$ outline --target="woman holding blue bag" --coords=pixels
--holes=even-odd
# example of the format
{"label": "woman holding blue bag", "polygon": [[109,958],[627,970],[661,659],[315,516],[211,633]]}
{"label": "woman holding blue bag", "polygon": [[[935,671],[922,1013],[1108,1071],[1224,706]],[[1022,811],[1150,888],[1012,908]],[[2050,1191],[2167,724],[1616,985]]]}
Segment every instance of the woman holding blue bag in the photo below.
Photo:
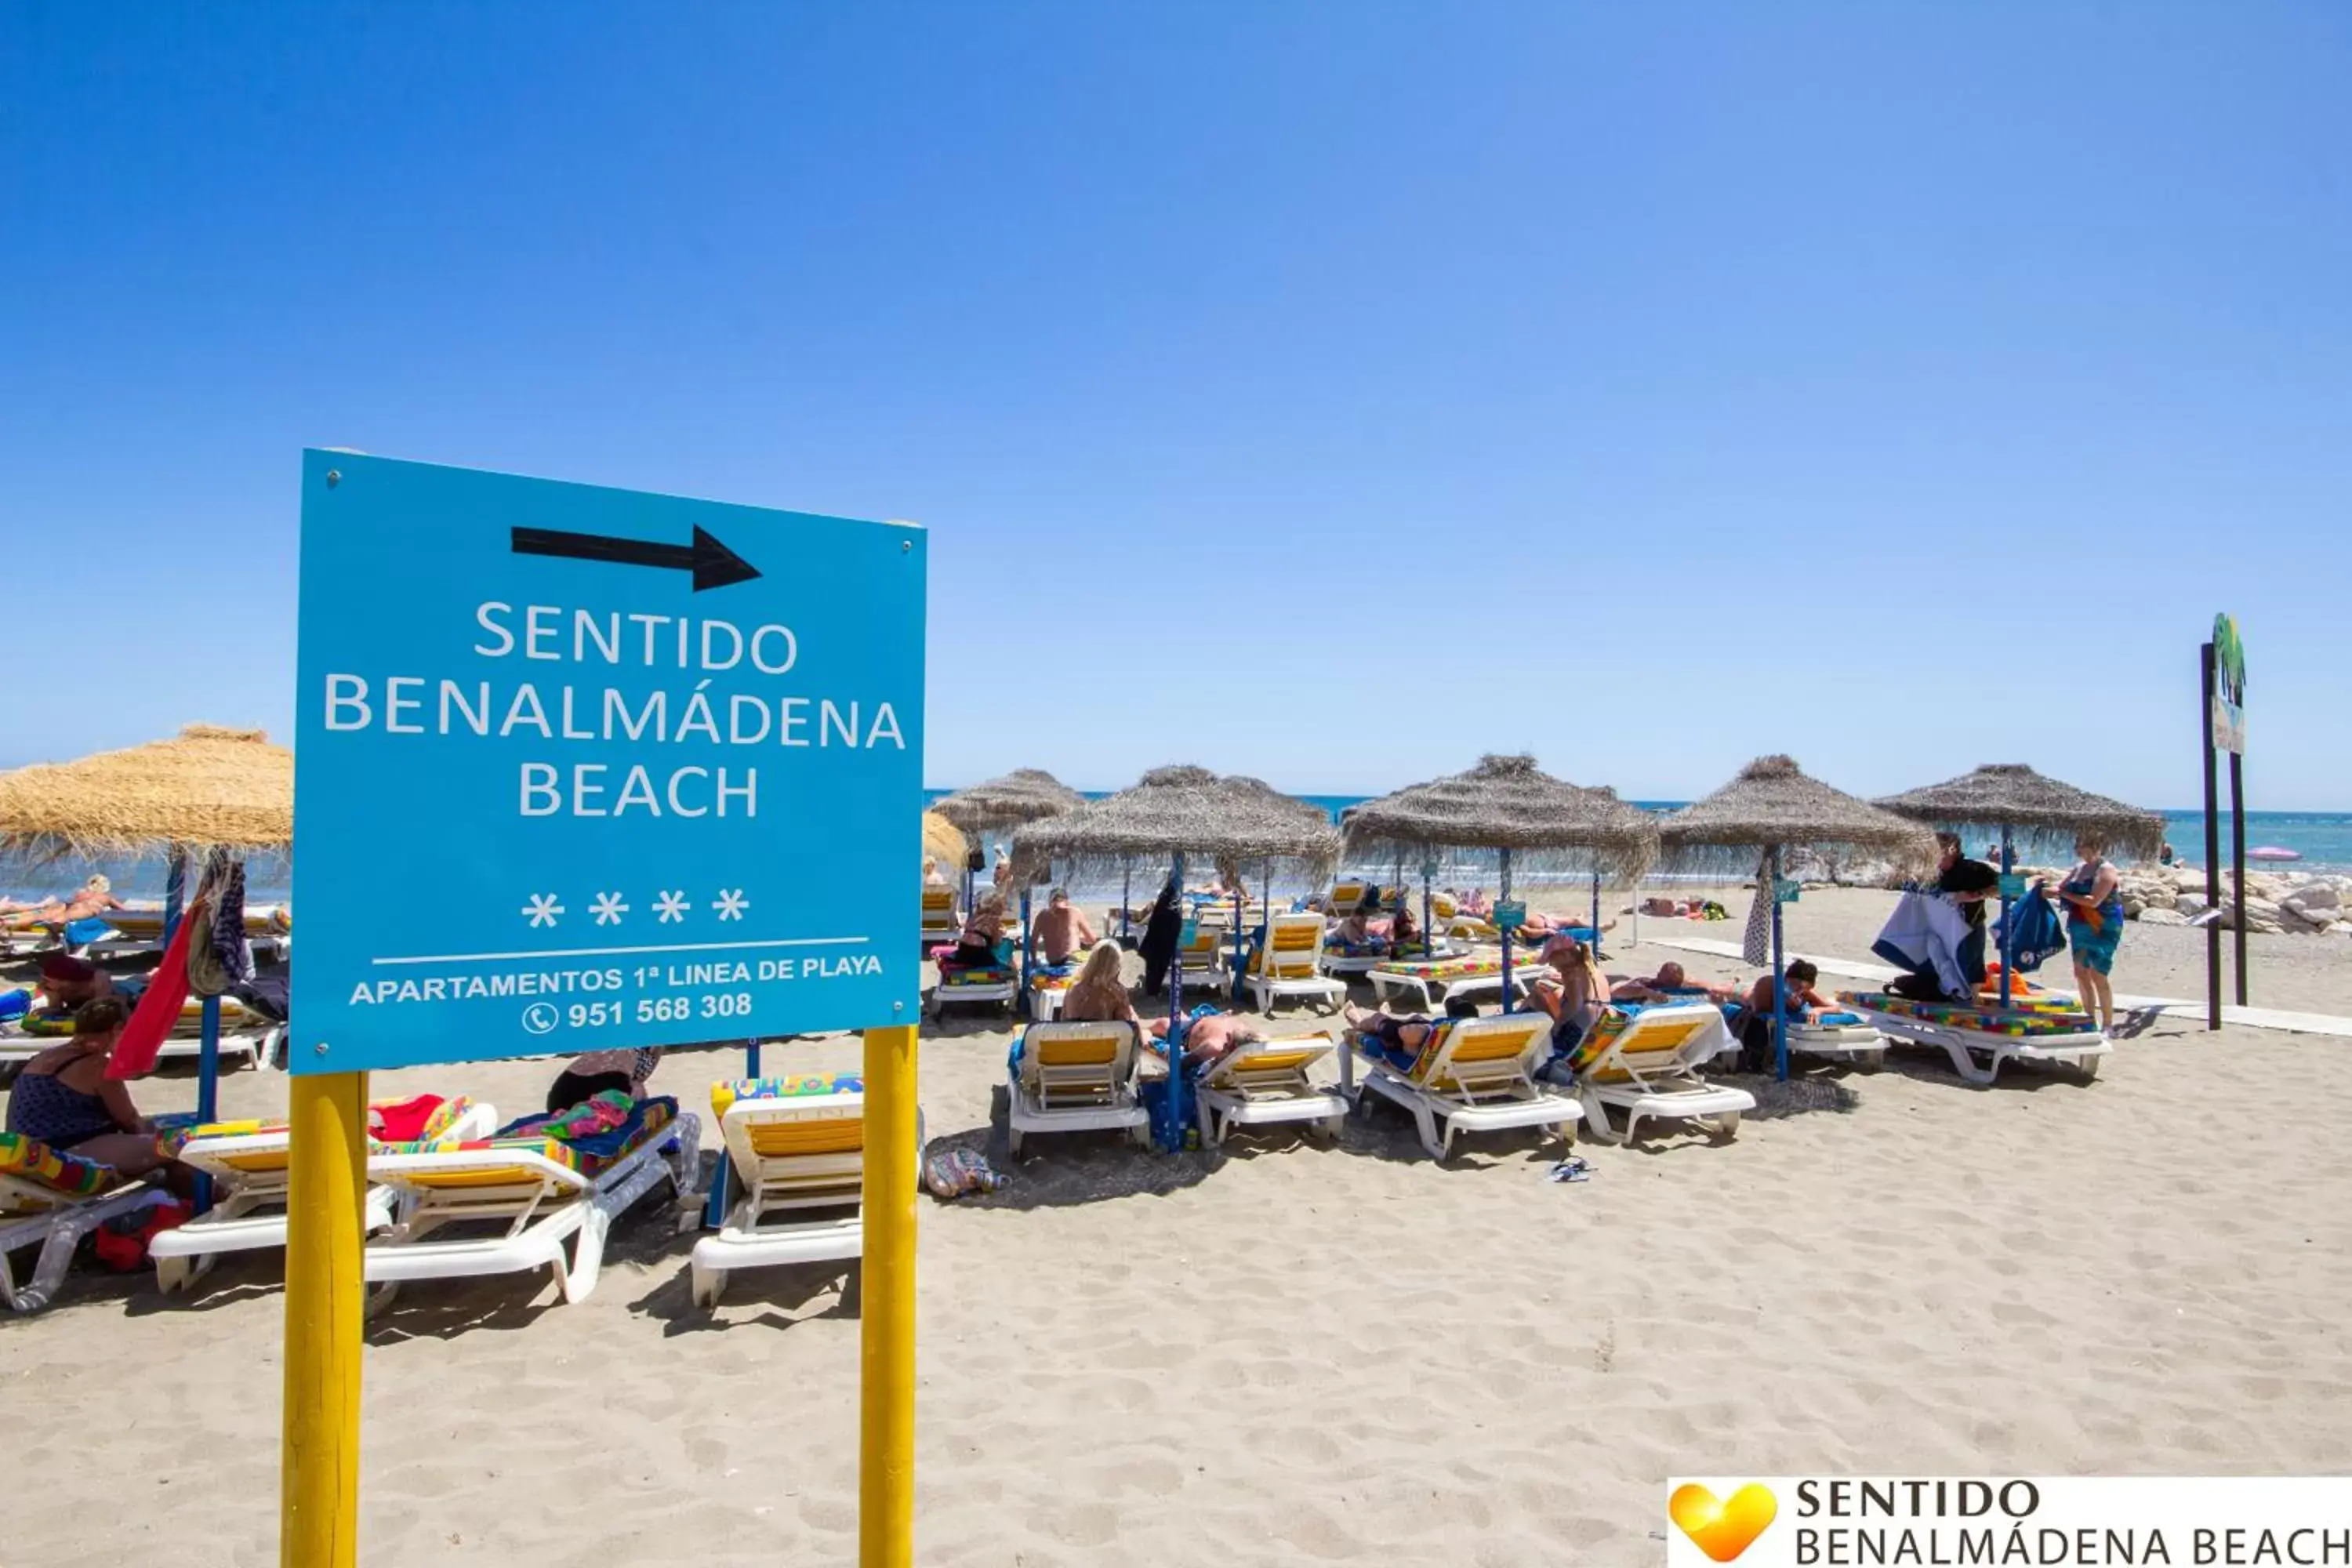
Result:
{"label": "woman holding blue bag", "polygon": [[2075,981],[2084,1010],[2092,1012],[2102,1032],[2113,1029],[2114,1004],[2109,979],[2125,921],[2117,871],[2104,857],[2104,844],[2084,836],[2074,843],[2078,862],[2055,892],[2067,910],[2066,933],[2073,952]]}

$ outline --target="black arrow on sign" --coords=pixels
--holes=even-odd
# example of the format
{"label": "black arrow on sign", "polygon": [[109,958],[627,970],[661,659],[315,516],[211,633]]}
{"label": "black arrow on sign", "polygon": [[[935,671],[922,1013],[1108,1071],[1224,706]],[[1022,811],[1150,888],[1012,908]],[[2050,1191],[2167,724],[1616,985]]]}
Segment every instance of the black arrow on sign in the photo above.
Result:
{"label": "black arrow on sign", "polygon": [[693,528],[691,544],[678,545],[561,531],[516,526],[511,530],[512,552],[688,571],[695,593],[756,579],[761,574],[698,525]]}

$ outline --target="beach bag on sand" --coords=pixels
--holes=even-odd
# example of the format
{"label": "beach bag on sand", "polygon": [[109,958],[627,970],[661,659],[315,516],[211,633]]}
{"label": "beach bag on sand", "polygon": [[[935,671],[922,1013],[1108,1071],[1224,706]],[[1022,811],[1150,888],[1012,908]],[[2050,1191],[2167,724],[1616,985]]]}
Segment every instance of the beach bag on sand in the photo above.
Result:
{"label": "beach bag on sand", "polygon": [[101,1266],[115,1273],[131,1273],[142,1268],[148,1260],[150,1241],[159,1233],[184,1224],[194,1215],[193,1206],[175,1199],[146,1206],[104,1223],[93,1235],[93,1248]]}

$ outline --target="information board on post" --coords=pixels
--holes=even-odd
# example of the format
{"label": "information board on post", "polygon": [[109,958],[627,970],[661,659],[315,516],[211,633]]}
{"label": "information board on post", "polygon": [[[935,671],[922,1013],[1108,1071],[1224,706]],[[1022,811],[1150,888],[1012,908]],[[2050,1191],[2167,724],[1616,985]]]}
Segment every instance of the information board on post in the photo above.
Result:
{"label": "information board on post", "polygon": [[1496,901],[1492,908],[1492,921],[1497,929],[1507,931],[1515,931],[1526,923],[1528,908],[1524,901]]}
{"label": "information board on post", "polygon": [[298,1074],[725,1040],[913,1022],[918,1013],[925,537],[918,527],[758,509],[326,451],[304,454],[294,900],[302,914],[288,1066]]}

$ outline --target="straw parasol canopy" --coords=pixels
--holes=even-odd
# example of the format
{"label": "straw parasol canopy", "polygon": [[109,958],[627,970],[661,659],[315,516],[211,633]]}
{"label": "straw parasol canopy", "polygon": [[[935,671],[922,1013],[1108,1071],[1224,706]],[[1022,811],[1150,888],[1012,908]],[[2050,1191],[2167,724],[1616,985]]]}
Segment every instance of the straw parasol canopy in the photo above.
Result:
{"label": "straw parasol canopy", "polygon": [[1487,755],[1467,772],[1407,788],[1355,806],[1347,816],[1345,837],[1350,856],[1394,855],[1417,859],[1443,847],[1508,849],[1537,863],[1571,861],[1621,882],[1637,882],[1656,860],[1659,844],[1658,820],[1653,814],[1619,799],[1612,789],[1580,787],[1547,774],[1529,755]]}
{"label": "straw parasol canopy", "polygon": [[1041,769],[1021,769],[1002,777],[956,792],[935,804],[933,809],[966,834],[982,834],[1012,828],[1075,809],[1085,803],[1085,797]]}
{"label": "straw parasol canopy", "polygon": [[1328,874],[1339,854],[1339,836],[1324,813],[1252,778],[1223,778],[1202,767],[1178,766],[1155,769],[1126,791],[1024,826],[1013,835],[1013,870],[1016,880],[1041,880],[1056,862],[1073,865],[1080,876],[1117,872],[1129,858],[1163,859],[1180,854],[1226,866],[1271,859],[1297,864],[1315,879]]}
{"label": "straw parasol canopy", "polygon": [[192,849],[286,850],[291,845],[293,816],[292,752],[269,743],[264,731],[192,723],[173,738],[92,755],[69,763],[35,764],[0,775],[0,847],[39,856],[136,854],[178,846]]}
{"label": "straw parasol canopy", "polygon": [[1857,849],[1887,858],[1904,869],[1924,869],[1936,859],[1936,843],[1927,828],[1809,777],[1790,756],[1775,754],[1751,761],[1730,783],[1698,802],[1665,816],[1659,828],[1664,857],[1678,867],[1696,868],[1753,868],[1756,852],[1769,847]]}
{"label": "straw parasol canopy", "polygon": [[966,842],[962,834],[943,816],[932,810],[922,814],[922,837],[924,856],[936,861],[942,872],[956,870],[963,866],[967,852]]}
{"label": "straw parasol canopy", "polygon": [[2082,834],[2127,856],[2141,858],[2156,855],[2165,837],[2165,823],[2159,816],[2044,776],[2022,763],[1984,764],[1966,775],[1878,800],[1880,807],[1915,820],[1956,830],[2004,828],[2037,838],[2064,841]]}

